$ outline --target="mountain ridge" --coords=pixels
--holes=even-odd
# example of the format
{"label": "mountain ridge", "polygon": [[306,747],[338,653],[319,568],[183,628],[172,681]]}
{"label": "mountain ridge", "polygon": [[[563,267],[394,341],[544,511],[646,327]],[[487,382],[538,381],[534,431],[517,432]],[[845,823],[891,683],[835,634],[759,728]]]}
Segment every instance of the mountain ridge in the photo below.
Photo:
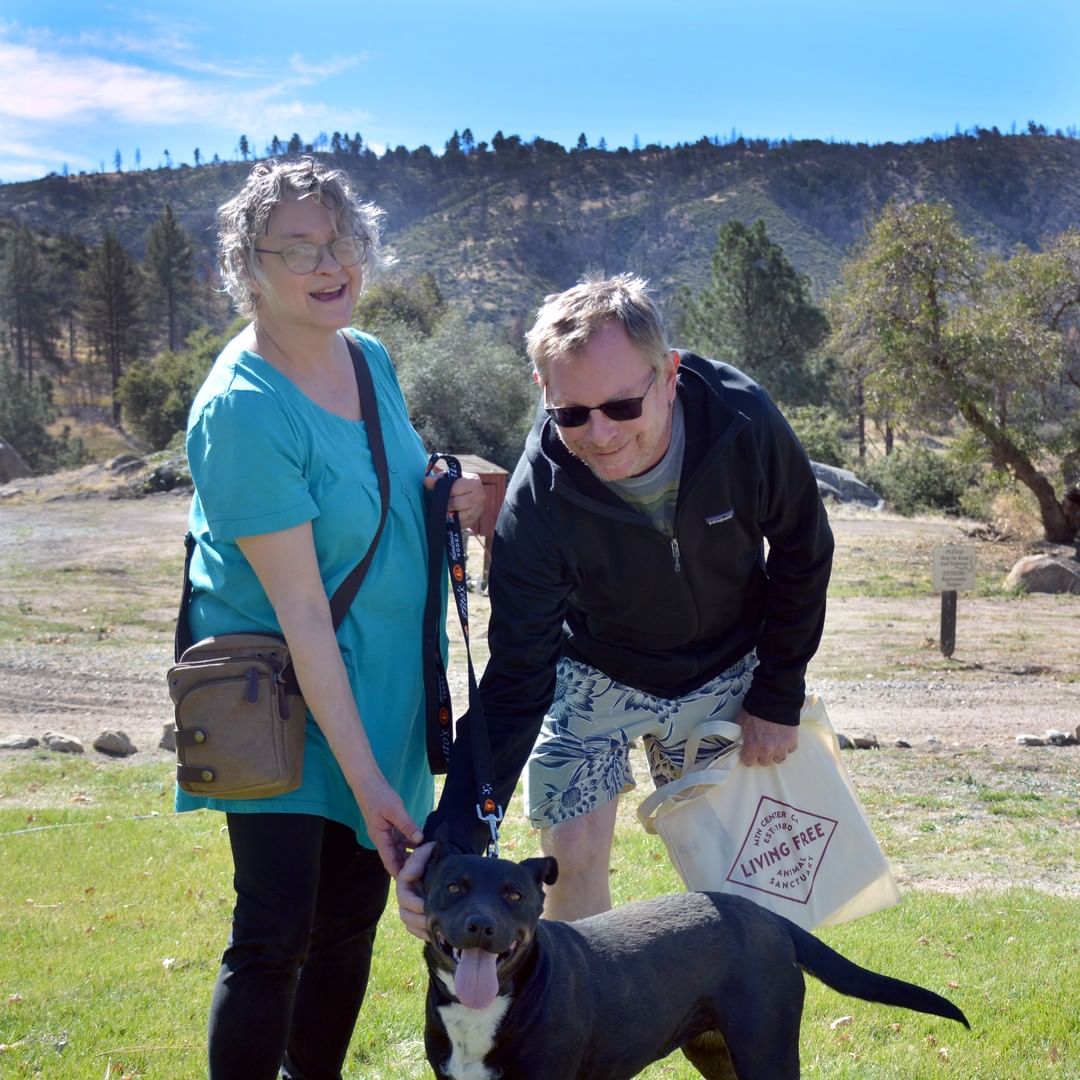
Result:
{"label": "mountain ridge", "polygon": [[[1036,249],[1045,238],[1080,224],[1080,140],[1059,135],[1005,135],[981,129],[943,139],[873,145],[739,139],[722,145],[708,139],[671,148],[567,151],[540,138],[525,144],[510,138],[499,152],[435,155],[428,150],[319,155],[347,172],[361,195],[387,210],[386,241],[397,257],[396,273],[432,271],[447,299],[480,316],[501,321],[528,319],[545,293],[565,288],[588,270],[638,272],[651,279],[666,306],[680,286],[701,287],[707,280],[718,229],[728,218],[760,219],[820,298],[838,279],[842,260],[888,200],[950,202],[960,224],[985,251],[1007,252],[1021,243]],[[0,215],[42,231],[98,243],[110,227],[128,249],[141,258],[149,228],[168,202],[191,236],[200,270],[213,268],[214,209],[238,190],[252,163],[227,162],[216,165],[59,177],[0,186]]]}

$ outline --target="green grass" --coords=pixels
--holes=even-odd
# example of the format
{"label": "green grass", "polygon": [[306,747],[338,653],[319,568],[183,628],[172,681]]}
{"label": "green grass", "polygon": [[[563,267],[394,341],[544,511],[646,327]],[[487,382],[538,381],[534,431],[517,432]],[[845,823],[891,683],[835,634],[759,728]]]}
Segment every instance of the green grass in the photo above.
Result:
{"label": "green grass", "polygon": [[[1045,755],[1038,772],[1005,767],[978,751],[945,756],[886,751],[847,755],[849,767],[906,895],[900,906],[819,935],[857,962],[922,983],[953,998],[970,1016],[973,1033],[942,1020],[853,1001],[810,980],[802,1033],[803,1075],[822,1078],[1010,1080],[1080,1077],[1080,1033],[1074,1010],[1080,995],[1080,901],[1025,887],[1040,880],[1080,890],[1080,818],[1075,799],[1080,760],[1066,752]],[[220,814],[173,815],[169,764],[124,767],[41,754],[0,764],[0,1077],[43,1080],[145,1078],[192,1080],[205,1076],[205,1018],[232,905],[230,860]],[[429,1076],[422,1044],[424,974],[419,946],[389,911],[381,928],[371,986],[346,1067],[349,1080],[398,1080]],[[632,795],[621,806],[611,877],[616,902],[679,889],[660,842],[637,827]],[[514,805],[503,833],[504,854],[514,859],[537,853],[538,844]],[[691,1078],[698,1075],[677,1055],[641,1074],[647,1078]],[[944,891],[913,889],[909,882],[931,881]]]}

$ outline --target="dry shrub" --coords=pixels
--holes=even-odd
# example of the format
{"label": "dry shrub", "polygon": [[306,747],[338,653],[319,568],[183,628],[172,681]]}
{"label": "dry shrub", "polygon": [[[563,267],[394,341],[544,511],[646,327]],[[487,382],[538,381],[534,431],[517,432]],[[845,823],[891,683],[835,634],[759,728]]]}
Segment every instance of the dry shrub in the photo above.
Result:
{"label": "dry shrub", "polygon": [[994,528],[1005,537],[1027,543],[1031,543],[1040,540],[1044,537],[1044,530],[1037,503],[1034,496],[1029,489],[1024,487],[999,491],[993,498],[990,505],[990,521]]}

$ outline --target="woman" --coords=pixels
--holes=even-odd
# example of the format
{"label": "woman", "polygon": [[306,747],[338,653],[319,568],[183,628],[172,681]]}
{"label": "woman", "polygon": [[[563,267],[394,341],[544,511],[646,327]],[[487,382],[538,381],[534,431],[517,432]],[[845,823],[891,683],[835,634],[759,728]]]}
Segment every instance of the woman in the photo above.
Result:
{"label": "woman", "polygon": [[[279,1071],[292,1080],[338,1078],[365,991],[377,923],[407,848],[423,839],[417,824],[431,807],[433,784],[426,760],[420,630],[425,600],[424,447],[411,427],[392,364],[380,342],[347,327],[367,269],[377,257],[381,209],[356,199],[344,175],[309,159],[256,164],[241,192],[217,211],[222,277],[237,308],[253,320],[224,348],[192,405],[186,446],[195,487],[190,524],[198,545],[191,566],[190,628],[194,638],[240,631],[283,633],[309,710],[302,786],[286,795],[254,800],[213,800],[177,791],[177,809],[214,808],[226,811],[237,895],[231,933],[214,992],[208,1029],[211,1080],[271,1080]],[[345,332],[361,344],[372,374],[389,466],[390,502],[386,524],[364,583],[335,636],[327,599],[367,550],[380,519],[379,493]],[[449,503],[466,527],[477,522],[484,498],[478,477],[457,480]]]}

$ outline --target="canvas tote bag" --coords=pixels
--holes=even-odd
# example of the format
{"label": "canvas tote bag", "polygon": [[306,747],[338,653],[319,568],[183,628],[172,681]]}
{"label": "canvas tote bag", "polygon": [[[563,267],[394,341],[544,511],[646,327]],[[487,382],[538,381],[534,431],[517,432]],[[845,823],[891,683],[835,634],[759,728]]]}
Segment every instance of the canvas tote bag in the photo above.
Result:
{"label": "canvas tote bag", "polygon": [[[801,712],[798,749],[779,766],[743,766],[738,760],[742,729],[735,723],[709,720],[694,730],[687,742],[684,773],[645,798],[637,813],[646,830],[660,835],[687,889],[739,894],[790,919],[805,929],[838,924],[889,907],[900,899],[895,881],[855,794],[823,703],[815,694],[807,699]],[[695,762],[701,738],[716,734],[731,739],[733,744],[705,768]]]}

